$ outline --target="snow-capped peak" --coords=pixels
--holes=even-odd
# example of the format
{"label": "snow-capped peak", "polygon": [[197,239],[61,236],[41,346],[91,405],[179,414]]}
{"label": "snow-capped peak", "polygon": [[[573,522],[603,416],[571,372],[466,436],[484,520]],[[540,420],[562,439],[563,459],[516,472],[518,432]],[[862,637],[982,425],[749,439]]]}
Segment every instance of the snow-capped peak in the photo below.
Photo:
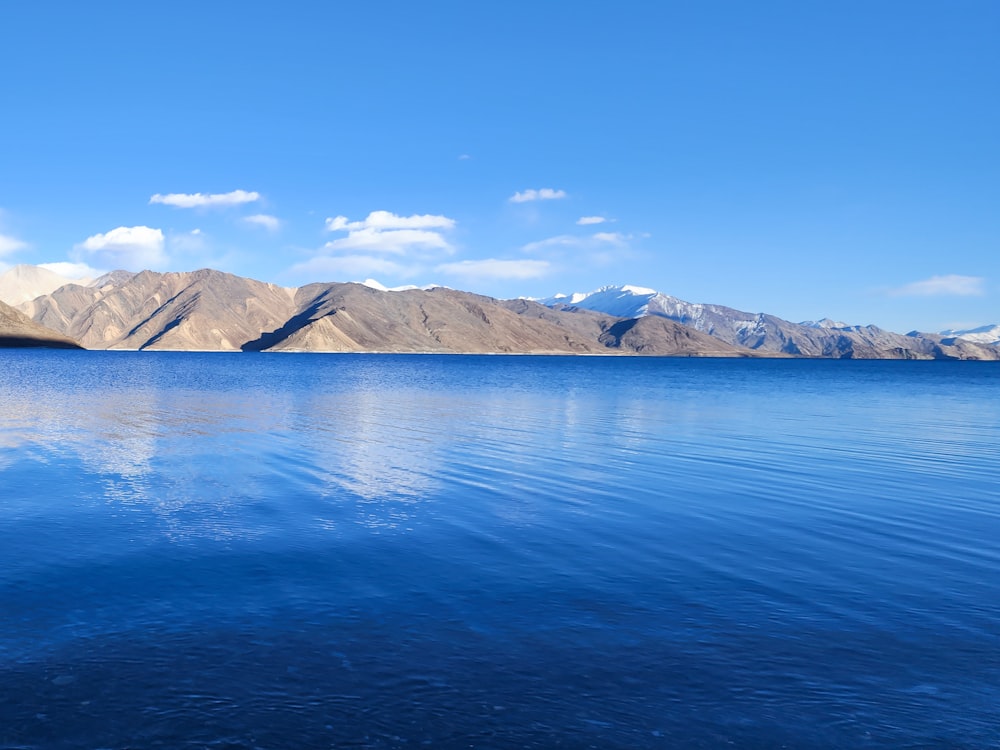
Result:
{"label": "snow-capped peak", "polygon": [[644,296],[652,296],[658,293],[654,290],[649,288],[629,285],[624,285],[620,287],[621,291],[635,295]]}
{"label": "snow-capped peak", "polygon": [[989,324],[969,329],[954,330],[950,329],[941,332],[941,335],[960,338],[977,344],[1000,345],[1000,324]]}
{"label": "snow-capped peak", "polygon": [[369,278],[362,282],[356,282],[375,290],[386,292],[395,292],[417,290],[421,290],[425,291],[436,288],[443,288],[440,284],[430,284],[421,286],[411,285],[407,285],[392,287],[387,287],[376,280]]}
{"label": "snow-capped peak", "polygon": [[804,321],[800,323],[800,325],[813,328],[828,329],[837,329],[850,328],[849,324],[832,320],[828,318],[824,318],[817,321]]}
{"label": "snow-capped peak", "polygon": [[548,306],[560,304],[571,305],[606,313],[618,317],[631,318],[640,317],[647,314],[649,301],[658,295],[657,291],[647,288],[628,285],[607,285],[589,293],[575,293],[571,295],[559,294],[537,301]]}

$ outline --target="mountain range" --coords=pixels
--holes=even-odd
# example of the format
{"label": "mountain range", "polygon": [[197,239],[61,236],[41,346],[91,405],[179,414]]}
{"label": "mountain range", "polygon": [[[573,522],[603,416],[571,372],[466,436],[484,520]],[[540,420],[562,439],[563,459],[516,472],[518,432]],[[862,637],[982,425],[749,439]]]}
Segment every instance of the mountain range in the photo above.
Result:
{"label": "mountain range", "polygon": [[752,356],[752,353],[666,319],[627,321],[591,310],[580,313],[555,311],[528,300],[503,301],[445,288],[384,291],[356,283],[311,284],[300,288],[286,288],[209,269],[180,273],[115,272],[87,284],[70,283],[18,307],[36,321],[93,349],[246,351],[430,352],[603,354],[614,353],[651,353],[691,356]]}
{"label": "mountain range", "polygon": [[1000,346],[967,340],[959,335],[896,334],[870,326],[848,326],[830,321],[792,323],[770,315],[746,313],[722,306],[690,303],[648,289],[628,286],[605,287],[593,293],[537,300],[500,300],[442,287],[388,290],[375,283],[316,283],[297,288],[282,287],[210,269],[171,273],[115,271],[92,281],[72,282],[39,267],[19,266],[0,276],[0,298],[16,306],[17,320],[7,313],[0,320],[0,338],[10,326],[13,342],[26,339],[24,326],[31,322],[35,342],[78,342],[88,349],[148,350],[529,353],[752,357],[771,356],[926,359],[1000,359]]}
{"label": "mountain range", "polygon": [[630,286],[607,286],[589,294],[559,295],[541,301],[552,308],[566,310],[582,309],[603,312],[625,318],[656,316],[669,319],[708,334],[734,346],[743,347],[762,353],[780,353],[797,356],[846,358],[961,359],[994,359],[994,355],[988,351],[984,354],[982,344],[990,348],[1000,337],[978,336],[985,329],[1000,333],[1000,325],[967,332],[950,331],[939,334],[913,332],[903,335],[872,326],[848,325],[827,319],[794,323],[763,313],[750,313],[719,305],[692,303],[646,288]]}

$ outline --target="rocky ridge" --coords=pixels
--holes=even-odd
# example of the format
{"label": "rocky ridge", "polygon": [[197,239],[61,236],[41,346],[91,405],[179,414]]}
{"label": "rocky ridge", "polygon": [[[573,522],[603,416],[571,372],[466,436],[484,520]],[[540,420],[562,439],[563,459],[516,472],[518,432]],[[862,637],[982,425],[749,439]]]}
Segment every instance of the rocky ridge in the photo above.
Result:
{"label": "rocky ridge", "polygon": [[750,313],[720,305],[692,303],[645,288],[626,286],[607,286],[592,293],[553,297],[541,301],[554,309],[569,311],[583,309],[628,317],[662,317],[701,331],[731,345],[763,353],[832,358],[897,359],[969,359],[1000,360],[1000,348],[982,345],[959,337],[913,332],[905,335],[889,332],[874,326],[849,326],[825,319],[817,322],[793,323],[765,313]]}
{"label": "rocky ridge", "polygon": [[103,278],[89,286],[70,284],[20,306],[37,321],[78,339],[88,349],[162,350],[486,353],[645,354],[680,356],[754,356],[751,351],[724,343],[671,321],[625,321],[605,314],[554,311],[536,303],[518,300],[505,302],[474,294],[443,288],[385,291],[354,283],[315,283],[293,290],[208,269],[191,272],[171,273],[144,272]]}
{"label": "rocky ridge", "polygon": [[297,288],[286,288],[210,269],[188,272],[112,272],[90,283],[69,283],[18,306],[37,323],[93,349],[166,350],[614,354],[641,354],[665,356],[795,356],[840,358],[1000,360],[1000,348],[950,336],[916,333],[896,334],[871,326],[849,326],[830,320],[795,324],[764,313],[747,313],[723,306],[690,303],[641,287],[605,287],[592,294],[547,299],[544,305],[530,300],[500,300],[441,287],[387,290],[374,283],[316,283]]}
{"label": "rocky ridge", "polygon": [[0,347],[35,347],[77,349],[82,348],[77,342],[39,324],[20,311],[3,302],[0,302]]}

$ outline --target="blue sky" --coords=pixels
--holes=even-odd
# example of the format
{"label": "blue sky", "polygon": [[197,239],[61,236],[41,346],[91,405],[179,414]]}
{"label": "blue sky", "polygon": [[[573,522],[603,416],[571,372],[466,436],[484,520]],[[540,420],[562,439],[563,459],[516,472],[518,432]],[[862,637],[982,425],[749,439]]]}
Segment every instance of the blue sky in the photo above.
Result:
{"label": "blue sky", "polygon": [[285,285],[374,278],[389,286],[436,283],[499,297],[544,296],[621,282],[650,287],[690,301],[719,303],[797,320],[825,317],[897,330],[936,330],[1000,321],[1000,2],[975,1],[755,2],[286,2],[56,3],[6,3],[0,13],[0,268],[20,263],[83,264],[95,269],[191,270],[207,266]]}

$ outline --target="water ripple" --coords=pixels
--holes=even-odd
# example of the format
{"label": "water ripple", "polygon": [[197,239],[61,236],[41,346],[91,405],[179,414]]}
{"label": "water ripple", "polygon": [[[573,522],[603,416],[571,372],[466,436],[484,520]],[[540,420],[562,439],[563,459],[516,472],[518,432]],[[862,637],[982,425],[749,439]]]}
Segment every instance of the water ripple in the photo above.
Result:
{"label": "water ripple", "polygon": [[0,612],[0,747],[622,747],[996,747],[995,705],[1000,697],[1000,488],[995,477],[1000,441],[1000,380],[997,369],[916,363],[754,362],[509,357],[361,357],[2,352],[0,359]]}

